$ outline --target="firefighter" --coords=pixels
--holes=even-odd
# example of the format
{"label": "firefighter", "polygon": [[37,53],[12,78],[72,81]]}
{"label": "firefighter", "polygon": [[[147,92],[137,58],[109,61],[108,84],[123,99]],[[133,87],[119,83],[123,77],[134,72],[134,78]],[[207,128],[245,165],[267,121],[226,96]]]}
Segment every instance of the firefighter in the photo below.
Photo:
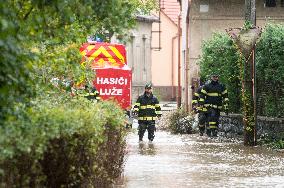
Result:
{"label": "firefighter", "polygon": [[77,90],[77,95],[81,97],[85,97],[85,98],[94,102],[96,102],[100,100],[101,99],[99,95],[99,93],[96,88],[93,84],[89,82],[89,83],[84,86],[83,87],[83,88]]}
{"label": "firefighter", "polygon": [[219,83],[219,75],[217,74],[213,74],[212,73],[210,82],[204,85],[201,91],[200,97],[199,102],[200,100],[200,105],[203,109],[205,107],[207,110],[207,124],[208,126],[206,131],[209,137],[217,137],[218,130],[218,126],[220,114],[220,111],[223,110],[228,114],[228,102],[229,102],[227,89],[226,89],[225,85]]}
{"label": "firefighter", "polygon": [[96,101],[99,101],[101,99],[99,95],[99,93],[96,88],[93,84],[89,84],[85,85],[85,93],[84,97],[85,97],[89,100],[98,102]]}
{"label": "firefighter", "polygon": [[155,137],[154,132],[156,130],[155,126],[155,122],[156,118],[161,116],[161,107],[160,107],[158,99],[152,94],[152,84],[148,83],[150,84],[146,84],[145,89],[145,91],[143,95],[139,96],[135,104],[133,109],[134,113],[138,115],[138,124],[139,124],[138,128],[139,142],[143,141],[143,137],[146,130],[148,131],[148,139],[150,143],[153,141],[154,137]]}
{"label": "firefighter", "polygon": [[200,105],[200,101],[201,90],[203,89],[203,85],[201,86],[200,86],[194,94],[193,98],[192,99],[192,109],[196,112],[194,113],[198,113],[198,125],[200,137],[201,135],[202,137],[205,131],[205,127],[207,116],[207,109]]}

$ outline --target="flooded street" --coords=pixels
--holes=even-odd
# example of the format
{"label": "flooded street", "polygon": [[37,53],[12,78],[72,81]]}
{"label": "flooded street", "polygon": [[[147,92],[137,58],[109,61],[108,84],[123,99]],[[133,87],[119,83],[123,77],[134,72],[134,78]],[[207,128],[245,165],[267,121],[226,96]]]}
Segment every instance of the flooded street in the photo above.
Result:
{"label": "flooded street", "polygon": [[171,135],[170,133],[158,131],[153,144],[149,144],[147,140],[147,134],[142,145],[138,143],[138,137],[136,133],[132,133],[127,137],[128,147],[128,151],[123,178],[123,185],[118,187],[135,188],[154,188],[159,187],[163,188],[196,187],[255,187],[284,187],[284,153],[271,151],[260,147],[245,147],[240,143],[222,143],[217,140],[213,140],[206,137],[200,137],[197,135]]}

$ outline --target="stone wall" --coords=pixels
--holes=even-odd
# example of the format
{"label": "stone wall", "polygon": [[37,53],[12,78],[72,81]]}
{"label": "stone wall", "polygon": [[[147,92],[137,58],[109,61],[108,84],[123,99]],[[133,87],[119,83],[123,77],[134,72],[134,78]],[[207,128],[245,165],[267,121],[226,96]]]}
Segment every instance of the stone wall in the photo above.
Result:
{"label": "stone wall", "polygon": [[[258,138],[265,136],[268,136],[274,138],[279,138],[284,136],[284,118],[272,118],[259,116],[257,122],[257,134]],[[224,115],[223,114],[220,118],[220,133],[224,134],[224,136],[232,138],[237,137],[244,134],[243,133],[243,128],[244,130],[243,124],[242,115],[238,114],[229,114],[228,116]]]}

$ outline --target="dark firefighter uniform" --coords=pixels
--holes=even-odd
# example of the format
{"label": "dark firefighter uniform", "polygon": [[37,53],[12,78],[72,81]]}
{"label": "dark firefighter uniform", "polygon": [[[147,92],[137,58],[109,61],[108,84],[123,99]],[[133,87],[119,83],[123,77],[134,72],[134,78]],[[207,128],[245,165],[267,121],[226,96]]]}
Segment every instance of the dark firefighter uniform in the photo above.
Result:
{"label": "dark firefighter uniform", "polygon": [[93,86],[86,85],[85,88],[86,89],[77,90],[77,95],[81,97],[85,97],[87,99],[92,101],[96,101],[96,102],[100,100],[101,99],[99,95],[99,93],[95,87]]}
{"label": "dark firefighter uniform", "polygon": [[203,86],[200,86],[194,94],[193,98],[192,99],[192,107],[194,110],[194,111],[198,113],[198,123],[199,131],[201,136],[203,135],[205,131],[205,126],[207,117],[207,108],[204,107],[204,105],[200,105],[200,98],[201,92],[203,88]]}
{"label": "dark firefighter uniform", "polygon": [[209,136],[217,136],[217,130],[219,121],[220,113],[222,109],[226,111],[227,114],[228,107],[228,103],[229,99],[228,98],[228,94],[227,90],[223,84],[221,84],[217,81],[215,81],[211,80],[211,82],[207,84],[204,85],[201,91],[200,98],[200,102],[201,106],[204,106],[207,110],[207,119],[209,127],[207,127],[207,134],[209,134]]}
{"label": "dark firefighter uniform", "polygon": [[[143,95],[139,96],[134,106],[134,113],[138,113],[138,122],[139,126],[138,129],[139,141],[142,141],[143,139],[144,134],[147,129],[148,133],[148,137],[149,141],[153,141],[154,137],[155,137],[154,133],[155,129],[155,122],[156,118],[161,116],[161,107],[160,107],[158,99],[151,93],[147,95],[146,92]],[[148,87],[146,84],[145,90],[147,86]]]}

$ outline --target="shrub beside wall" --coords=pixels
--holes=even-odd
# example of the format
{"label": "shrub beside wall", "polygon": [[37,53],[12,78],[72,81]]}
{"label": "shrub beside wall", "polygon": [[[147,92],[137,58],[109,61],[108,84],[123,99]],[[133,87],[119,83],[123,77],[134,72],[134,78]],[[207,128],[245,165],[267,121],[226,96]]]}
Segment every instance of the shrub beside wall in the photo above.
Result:
{"label": "shrub beside wall", "polygon": [[258,114],[263,115],[275,117],[284,117],[284,33],[284,24],[268,24],[265,29],[257,46],[256,60],[257,80],[257,91],[258,97],[257,101],[258,105]]}
{"label": "shrub beside wall", "polygon": [[[257,105],[258,115],[274,117],[284,117],[284,41],[284,24],[267,24],[262,33],[259,43],[257,44],[256,55],[256,67],[257,81],[256,85],[257,91]],[[234,46],[232,41],[226,33],[215,33],[211,38],[203,43],[202,48],[202,56],[200,60],[200,74],[203,79],[209,79],[209,75],[213,72],[219,73],[221,82],[225,84],[228,90],[230,102],[229,110],[232,112],[239,113],[241,109],[241,85],[239,77],[239,67],[238,63],[240,63],[239,54]]]}
{"label": "shrub beside wall", "polygon": [[61,98],[63,99],[47,98],[48,99],[34,101],[32,107],[20,106],[14,108],[20,118],[16,119],[12,116],[8,119],[4,125],[0,127],[0,145],[1,149],[0,154],[0,182],[1,187],[102,187],[108,187],[121,172],[124,159],[125,145],[124,116],[122,111],[114,103],[108,102],[103,102],[95,104],[84,99]]}
{"label": "shrub beside wall", "polygon": [[203,80],[209,80],[212,73],[216,73],[220,74],[220,82],[224,84],[227,88],[230,101],[229,110],[232,112],[240,112],[241,106],[240,95],[241,97],[241,88],[239,76],[239,68],[238,63],[239,56],[237,51],[228,35],[224,33],[215,33],[211,38],[203,43],[202,48],[202,56],[200,60],[200,75]]}
{"label": "shrub beside wall", "polygon": [[183,109],[179,109],[181,108],[178,109],[170,112],[167,112],[165,116],[163,115],[161,120],[158,123],[157,128],[163,130],[169,130],[171,133],[176,134],[190,134],[194,132],[192,128],[194,118],[190,115]]}

